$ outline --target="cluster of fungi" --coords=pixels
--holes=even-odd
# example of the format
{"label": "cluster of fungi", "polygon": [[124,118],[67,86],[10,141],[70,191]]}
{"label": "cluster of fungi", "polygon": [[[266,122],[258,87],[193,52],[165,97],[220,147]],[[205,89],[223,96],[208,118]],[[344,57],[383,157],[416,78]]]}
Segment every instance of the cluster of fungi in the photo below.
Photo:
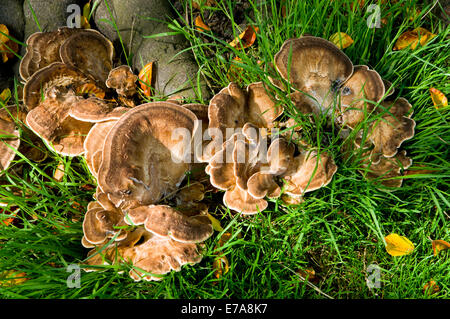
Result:
{"label": "cluster of fungi", "polygon": [[[97,265],[116,263],[131,263],[129,274],[135,280],[159,280],[171,270],[179,271],[183,265],[198,263],[202,257],[200,246],[214,231],[207,214],[208,208],[202,203],[205,186],[224,191],[223,204],[231,210],[246,215],[256,214],[268,208],[268,200],[285,195],[296,198],[327,185],[338,169],[331,155],[303,142],[270,131],[293,123],[277,121],[284,112],[284,107],[263,82],[253,83],[242,89],[233,82],[216,94],[208,104],[183,104],[173,99],[134,105],[137,99],[137,77],[127,65],[114,66],[114,48],[111,42],[96,30],[61,28],[53,32],[37,32],[27,39],[27,51],[21,62],[20,74],[25,83],[23,91],[23,109],[1,113],[0,121],[2,133],[2,169],[7,169],[20,144],[20,135],[13,118],[19,118],[53,151],[64,156],[82,156],[97,184],[94,200],[89,203],[84,216],[82,245],[89,249],[86,270],[95,270]],[[283,81],[270,78],[273,84],[288,95],[296,109],[307,116],[326,113],[344,131],[360,129],[360,125],[371,114],[380,114],[371,124],[366,138],[359,134],[353,146],[355,152],[362,149],[369,178],[385,177],[382,182],[391,187],[401,187],[401,171],[412,164],[404,151],[398,151],[403,141],[413,136],[415,123],[411,118],[411,105],[403,98],[391,99],[393,88],[374,71],[365,66],[354,66],[347,56],[330,42],[314,36],[303,36],[285,42],[275,57],[275,66]],[[173,132],[180,128],[187,132],[188,142],[173,137]],[[199,141],[193,138],[199,134],[203,137]]]}

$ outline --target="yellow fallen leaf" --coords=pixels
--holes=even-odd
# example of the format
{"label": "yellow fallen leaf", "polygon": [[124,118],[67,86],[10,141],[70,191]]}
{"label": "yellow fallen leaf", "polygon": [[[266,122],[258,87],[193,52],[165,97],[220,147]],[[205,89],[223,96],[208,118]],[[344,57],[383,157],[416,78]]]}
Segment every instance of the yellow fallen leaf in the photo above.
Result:
{"label": "yellow fallen leaf", "polygon": [[13,58],[18,51],[18,44],[14,41],[9,38],[9,31],[7,27],[3,24],[0,24],[0,51],[3,63],[6,63],[9,59]]}
{"label": "yellow fallen leaf", "polygon": [[393,50],[401,50],[409,47],[414,50],[420,42],[421,47],[437,35],[432,33],[426,29],[419,27],[411,31],[407,31],[400,35],[395,44]]}
{"label": "yellow fallen leaf", "polygon": [[6,104],[9,100],[11,97],[11,92],[9,88],[5,88],[7,89],[4,89],[0,95],[0,102],[3,102],[1,103]]}
{"label": "yellow fallen leaf", "polygon": [[139,73],[138,77],[140,84],[140,85],[145,95],[149,97],[151,96],[152,73],[153,63],[154,62],[149,62],[143,67]]}
{"label": "yellow fallen leaf", "polygon": [[251,46],[252,46],[256,39],[256,34],[259,30],[259,28],[258,27],[248,26],[244,32],[243,32],[237,37],[232,41],[229,44],[237,49],[247,48]]}
{"label": "yellow fallen leaf", "polygon": [[299,269],[297,272],[297,274],[301,276],[303,279],[312,283],[317,283],[319,280],[320,279],[316,277],[316,274],[314,269],[310,267],[309,267],[305,269]]}
{"label": "yellow fallen leaf", "polygon": [[208,213],[207,212],[207,216],[210,220],[212,224],[214,230],[219,231],[219,232],[223,231],[223,229],[221,225],[219,220],[218,220],[210,214]]}
{"label": "yellow fallen leaf", "polygon": [[330,36],[329,40],[337,46],[338,48],[343,49],[347,48],[348,47],[354,42],[352,38],[347,34],[343,32],[337,32]]}
{"label": "yellow fallen leaf", "polygon": [[432,243],[432,247],[434,255],[435,256],[437,256],[440,251],[443,250],[450,249],[450,243],[447,242],[443,240],[433,240]]}
{"label": "yellow fallen leaf", "polygon": [[429,295],[438,293],[440,291],[440,287],[439,286],[434,280],[430,280],[429,282],[425,284],[423,288],[423,292],[429,294]]}
{"label": "yellow fallen leaf", "polygon": [[407,238],[394,233],[390,234],[384,238],[386,242],[386,249],[389,254],[393,256],[401,256],[409,254],[413,252],[414,248],[414,244]]}
{"label": "yellow fallen leaf", "polygon": [[448,100],[447,98],[442,92],[435,88],[429,88],[430,92],[431,98],[435,107],[438,109],[442,107],[444,107],[448,106]]}
{"label": "yellow fallen leaf", "polygon": [[195,22],[196,30],[201,31],[209,31],[211,30],[203,21],[200,15],[198,15],[195,20]]}

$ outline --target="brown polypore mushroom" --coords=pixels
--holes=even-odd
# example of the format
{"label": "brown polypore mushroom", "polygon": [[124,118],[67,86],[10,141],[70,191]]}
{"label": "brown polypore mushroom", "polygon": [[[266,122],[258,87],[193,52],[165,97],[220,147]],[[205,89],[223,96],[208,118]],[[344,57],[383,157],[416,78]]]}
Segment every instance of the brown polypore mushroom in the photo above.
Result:
{"label": "brown polypore mushroom", "polygon": [[352,76],[344,83],[340,89],[341,98],[339,111],[340,115],[337,120],[341,125],[353,128],[367,118],[366,114],[368,114],[372,112],[375,106],[385,95],[385,87],[382,79],[376,71],[370,70],[367,66],[361,65],[363,66],[355,66]]}
{"label": "brown polypore mushroom", "polygon": [[89,254],[90,258],[86,261],[88,265],[103,265],[105,260],[106,263],[121,263],[128,262],[132,264],[133,268],[129,271],[129,275],[136,281],[145,280],[161,280],[165,274],[173,270],[180,271],[182,266],[188,264],[194,264],[200,262],[202,258],[198,251],[196,243],[183,243],[167,238],[157,236],[147,231],[143,227],[139,227],[129,233],[126,239],[121,241],[99,253],[93,249]]}
{"label": "brown polypore mushroom", "polygon": [[77,68],[87,75],[93,77],[96,81],[98,86],[104,87],[109,73],[112,68],[112,62],[114,55],[114,47],[111,41],[109,40],[98,31],[91,29],[83,29],[75,33],[66,39],[60,46],[60,50],[61,61],[70,66]]}
{"label": "brown polypore mushroom", "polygon": [[37,71],[55,62],[61,62],[61,60],[59,52],[61,44],[79,29],[63,27],[53,32],[37,32],[29,36],[26,42],[26,52],[21,61],[19,71],[22,79],[26,80]]}
{"label": "brown polypore mushroom", "polygon": [[190,154],[192,146],[192,138],[197,128],[196,115],[184,107],[175,104],[164,102],[153,102],[138,106],[124,114],[117,122],[109,133],[103,145],[102,162],[98,172],[98,185],[110,198],[116,206],[138,206],[154,204],[165,194],[171,193],[179,186],[190,166],[186,158]]}
{"label": "brown polypore mushroom", "polygon": [[23,94],[24,103],[28,110],[31,110],[39,105],[41,102],[42,97],[46,95],[47,91],[55,87],[58,88],[72,89],[76,92],[78,88],[85,84],[89,83],[94,84],[93,79],[86,76],[78,69],[74,67],[72,67],[60,62],[56,62],[40,69],[30,77],[24,87]]}
{"label": "brown polypore mushroom", "polygon": [[286,193],[292,195],[302,195],[307,192],[313,191],[329,184],[333,176],[337,170],[337,168],[332,157],[327,153],[322,151],[319,155],[316,150],[303,150],[299,155],[295,156],[286,172],[286,173],[281,176],[287,181],[286,189]]}
{"label": "brown polypore mushroom", "polygon": [[121,65],[111,70],[106,81],[106,85],[108,88],[112,88],[116,90],[117,94],[126,97],[130,97],[136,94],[136,82],[138,78],[132,71],[128,65]]}
{"label": "brown polypore mushroom", "polygon": [[381,102],[381,107],[377,110],[381,114],[380,119],[376,121],[372,124],[369,132],[368,139],[373,143],[374,147],[372,153],[372,157],[375,162],[378,162],[379,156],[392,157],[396,154],[398,149],[404,141],[414,137],[415,121],[411,118],[412,114],[411,110],[412,106],[406,99],[400,97],[394,101],[385,101]]}
{"label": "brown polypore mushroom", "polygon": [[274,121],[283,111],[283,107],[277,104],[271,96],[266,91],[262,82],[254,83],[250,84],[245,91],[240,89],[238,85],[232,82],[212,98],[210,102],[208,111],[210,135],[215,135],[214,129],[218,130],[221,136],[212,136],[212,141],[204,151],[202,158],[203,161],[208,161],[214,153],[219,150],[227,133],[227,129],[238,128],[242,128],[245,123],[250,123],[260,128],[265,128],[269,129],[274,127]]}
{"label": "brown polypore mushroom", "polygon": [[46,144],[56,152],[62,155],[71,156],[76,156],[80,155],[84,152],[83,145],[86,136],[90,130],[93,124],[88,122],[79,121],[70,116],[69,112],[73,104],[80,100],[72,91],[63,91],[54,87],[50,90],[46,91],[45,98],[38,106],[33,108],[27,115],[26,120],[27,126],[34,132],[42,138]]}
{"label": "brown polypore mushroom", "polygon": [[282,46],[280,50],[275,56],[275,64],[276,68],[284,80],[288,81],[294,89],[307,94],[306,98],[321,112],[328,110],[335,99],[339,88],[353,73],[353,65],[349,58],[336,46],[332,43],[324,39],[312,36],[303,36],[299,38],[287,40]]}
{"label": "brown polypore mushroom", "polygon": [[146,230],[158,236],[170,238],[176,241],[186,243],[197,243],[202,242],[211,236],[213,232],[213,229],[209,219],[199,218],[201,215],[189,217],[176,210],[169,206],[163,205],[150,205],[148,206],[142,206],[128,210],[125,220],[129,225],[144,225]]}
{"label": "brown polypore mushroom", "polygon": [[402,171],[408,169],[412,164],[412,159],[406,156],[406,151],[403,150],[399,152],[394,156],[390,158],[387,158],[381,155],[378,163],[374,163],[374,162],[370,160],[370,156],[366,153],[366,158],[367,159],[363,160],[361,172],[365,177],[378,183],[386,187],[393,188],[397,188],[401,187],[403,180],[401,177],[403,175]]}

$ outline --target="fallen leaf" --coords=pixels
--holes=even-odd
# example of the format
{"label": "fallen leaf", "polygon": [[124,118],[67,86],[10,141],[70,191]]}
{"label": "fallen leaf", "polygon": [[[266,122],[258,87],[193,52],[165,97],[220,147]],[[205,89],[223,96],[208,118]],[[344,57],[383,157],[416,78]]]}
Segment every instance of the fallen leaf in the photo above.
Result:
{"label": "fallen leaf", "polygon": [[343,32],[337,32],[330,36],[329,40],[337,46],[338,48],[343,49],[347,48],[348,47],[354,42],[352,38],[347,34]]}
{"label": "fallen leaf", "polygon": [[194,0],[190,3],[192,3],[192,8],[200,10],[202,6],[212,7],[216,5],[217,4],[215,0]]}
{"label": "fallen leaf", "polygon": [[437,256],[440,251],[443,250],[450,249],[450,243],[447,242],[443,240],[433,240],[432,243],[432,247],[434,255],[435,256]]}
{"label": "fallen leaf", "polygon": [[225,274],[229,271],[229,264],[228,260],[226,256],[219,256],[221,257],[217,257],[213,262],[213,264],[214,274],[215,278],[219,279]]}
{"label": "fallen leaf", "polygon": [[219,232],[223,231],[223,229],[221,225],[219,220],[218,220],[210,214],[208,213],[207,212],[207,216],[210,220],[214,230],[215,230]]}
{"label": "fallen leaf", "polygon": [[227,77],[230,82],[237,82],[242,78],[243,68],[239,67],[235,62],[241,62],[242,60],[241,58],[236,56],[230,64],[230,66],[227,72]]}
{"label": "fallen leaf", "polygon": [[439,90],[435,88],[431,88],[429,89],[431,97],[431,98],[435,107],[438,109],[442,107],[444,107],[448,106],[448,100],[446,96]]}
{"label": "fallen leaf", "polygon": [[407,31],[400,35],[395,44],[393,50],[401,50],[409,47],[414,50],[420,42],[421,47],[437,35],[425,29],[420,27],[417,28],[411,31]]}
{"label": "fallen leaf", "polygon": [[[12,217],[8,217],[2,220],[0,220],[0,224],[5,224],[3,225],[8,226],[12,224],[17,214],[18,210],[17,210],[13,212],[9,215],[12,215]],[[8,214],[8,212],[4,213],[6,212],[4,210],[0,210],[0,213],[3,214]]]}
{"label": "fallen leaf", "polygon": [[313,268],[309,267],[305,269],[299,269],[297,272],[297,274],[301,276],[303,279],[312,283],[317,283],[319,280],[316,276],[315,270]]}
{"label": "fallen leaf", "polygon": [[232,41],[229,44],[237,49],[244,49],[249,47],[253,45],[256,39],[256,34],[259,30],[259,28],[258,27],[248,26],[244,32],[243,32],[237,37]]}
{"label": "fallen leaf", "polygon": [[64,162],[60,161],[59,162],[55,170],[53,177],[56,181],[61,182],[65,174],[65,167]]}
{"label": "fallen leaf", "polygon": [[9,287],[13,286],[18,285],[28,280],[28,278],[26,278],[26,273],[18,271],[19,270],[8,270],[0,273],[0,287]]}
{"label": "fallen leaf", "polygon": [[77,86],[76,94],[79,95],[88,94],[92,94],[96,96],[97,98],[104,99],[105,95],[105,91],[104,91],[93,83],[86,83],[82,85],[78,87]]}
{"label": "fallen leaf", "polygon": [[141,87],[144,93],[144,95],[150,97],[151,95],[152,74],[153,64],[155,62],[149,62],[143,67],[139,73],[138,77],[140,84]]}
{"label": "fallen leaf", "polygon": [[438,293],[440,291],[440,287],[438,285],[434,280],[430,280],[429,282],[425,284],[423,288],[423,292],[429,294],[429,295]]}
{"label": "fallen leaf", "polygon": [[3,63],[6,63],[9,59],[13,58],[18,51],[19,47],[17,43],[9,38],[9,31],[7,27],[3,24],[0,24],[0,51],[2,58]]}
{"label": "fallen leaf", "polygon": [[3,104],[7,104],[7,103],[11,97],[11,92],[9,88],[5,88],[7,89],[4,89],[0,95],[0,99]]}
{"label": "fallen leaf", "polygon": [[409,254],[413,252],[414,248],[414,244],[407,238],[394,233],[390,234],[384,238],[386,242],[386,249],[389,254],[393,256],[401,256]]}
{"label": "fallen leaf", "polygon": [[196,30],[199,31],[209,31],[211,30],[203,21],[200,15],[199,14],[196,18],[194,24],[195,22]]}

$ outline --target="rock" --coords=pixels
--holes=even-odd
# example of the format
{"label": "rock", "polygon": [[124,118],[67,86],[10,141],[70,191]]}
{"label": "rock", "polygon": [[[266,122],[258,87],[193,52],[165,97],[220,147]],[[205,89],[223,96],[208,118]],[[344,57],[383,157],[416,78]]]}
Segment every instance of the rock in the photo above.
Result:
{"label": "rock", "polygon": [[23,9],[25,20],[25,29],[24,31],[25,39],[32,34],[40,31],[37,22],[38,22],[42,32],[53,31],[62,26],[68,26],[68,22],[73,22],[72,16],[75,12],[70,5],[78,5],[81,14],[83,1],[79,0],[26,0],[23,4]]}
{"label": "rock", "polygon": [[[167,21],[174,18],[174,13],[169,1],[164,0],[109,0],[107,5],[102,1],[94,13],[93,17],[97,29],[114,42],[117,52],[122,52],[121,38],[129,57],[133,71],[137,74],[143,66],[150,62],[155,62],[153,71],[154,85],[158,95],[170,96],[175,95],[180,95],[191,98],[196,97],[195,90],[197,82],[198,67],[190,51],[177,55],[182,50],[186,48],[189,44],[182,35],[172,35],[154,38],[143,38],[147,36],[167,32],[173,32],[163,20]],[[120,39],[115,28],[103,20],[111,20],[111,15],[114,20],[120,34]],[[202,83],[202,99],[209,98],[204,83]]]}
{"label": "rock", "polygon": [[24,35],[24,25],[23,0],[2,0],[0,14],[0,23],[6,25],[9,31],[11,36],[12,36],[22,42]]}

